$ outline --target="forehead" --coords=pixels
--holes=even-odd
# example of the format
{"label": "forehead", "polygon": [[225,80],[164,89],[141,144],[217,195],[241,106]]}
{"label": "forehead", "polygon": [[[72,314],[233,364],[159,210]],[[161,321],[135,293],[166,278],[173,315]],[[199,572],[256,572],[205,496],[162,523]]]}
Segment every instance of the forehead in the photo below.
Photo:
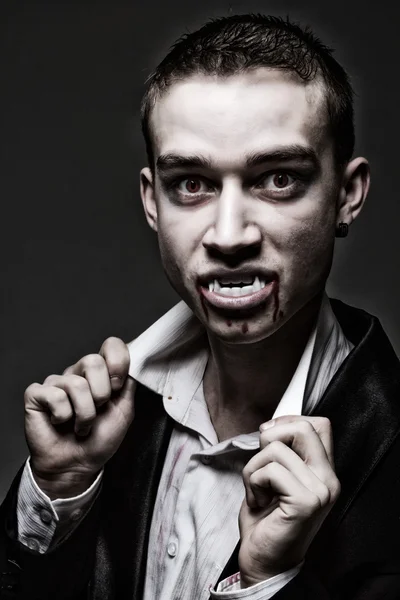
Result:
{"label": "forehead", "polygon": [[188,153],[196,152],[209,155],[213,160],[232,163],[239,162],[244,155],[278,146],[301,145],[312,147],[317,153],[322,151],[327,142],[326,112],[323,87],[319,82],[305,83],[292,75],[281,70],[262,68],[227,77],[196,75],[182,81],[173,83],[168,90],[156,103],[151,116],[151,125],[155,156],[171,152]]}

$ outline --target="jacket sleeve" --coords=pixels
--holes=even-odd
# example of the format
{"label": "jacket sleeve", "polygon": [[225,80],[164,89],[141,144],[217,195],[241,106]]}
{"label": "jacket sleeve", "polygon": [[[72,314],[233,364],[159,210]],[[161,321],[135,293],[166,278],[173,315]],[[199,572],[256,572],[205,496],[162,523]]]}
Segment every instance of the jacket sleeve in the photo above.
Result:
{"label": "jacket sleeve", "polygon": [[87,600],[89,584],[93,568],[99,519],[101,496],[97,498],[92,507],[77,528],[59,544],[43,555],[18,542],[17,508],[18,490],[23,468],[18,473],[0,509],[0,554],[1,576],[0,599],[37,600]]}

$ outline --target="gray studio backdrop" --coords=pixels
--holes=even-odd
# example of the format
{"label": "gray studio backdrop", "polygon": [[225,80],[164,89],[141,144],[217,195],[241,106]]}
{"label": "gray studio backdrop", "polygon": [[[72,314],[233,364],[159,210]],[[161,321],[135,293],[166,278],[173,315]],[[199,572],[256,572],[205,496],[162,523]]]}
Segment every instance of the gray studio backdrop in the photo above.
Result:
{"label": "gray studio backdrop", "polygon": [[337,47],[337,56],[351,73],[357,95],[358,152],[369,157],[374,181],[366,208],[346,240],[339,240],[329,292],[379,316],[399,352],[400,348],[399,223],[399,173],[397,147],[400,136],[399,126],[398,43],[399,4],[344,1],[241,1],[205,0],[195,2],[150,0],[146,2],[19,3],[2,1],[1,8],[0,113],[1,117],[0,160],[2,275],[0,445],[0,497],[4,496],[12,477],[27,454],[23,431],[23,393],[28,384],[60,371],[83,355],[97,350],[105,338],[114,334],[129,342],[178,300],[160,269],[156,239],[145,223],[138,191],[138,173],[145,160],[139,125],[139,104],[145,78],[179,34],[197,27],[208,17],[252,11],[288,15],[312,26],[328,44]]}

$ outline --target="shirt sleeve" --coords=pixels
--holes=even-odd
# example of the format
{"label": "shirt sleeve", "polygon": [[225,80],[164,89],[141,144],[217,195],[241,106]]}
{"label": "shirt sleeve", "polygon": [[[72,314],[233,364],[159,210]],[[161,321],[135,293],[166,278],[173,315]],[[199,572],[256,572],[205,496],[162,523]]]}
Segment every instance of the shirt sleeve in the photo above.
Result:
{"label": "shirt sleeve", "polygon": [[62,538],[73,530],[85,516],[92,505],[100,490],[103,472],[101,471],[91,486],[82,494],[70,498],[51,500],[39,487],[33,477],[30,465],[30,459],[28,458],[21,479],[18,492],[17,509],[18,539],[21,543],[42,554],[48,551],[50,547],[56,545]]}
{"label": "shirt sleeve", "polygon": [[298,574],[303,563],[289,570],[275,576],[267,580],[246,588],[240,589],[240,573],[231,576],[219,583],[216,591],[210,589],[211,599],[238,600],[244,599],[249,600],[270,600],[277,593]]}

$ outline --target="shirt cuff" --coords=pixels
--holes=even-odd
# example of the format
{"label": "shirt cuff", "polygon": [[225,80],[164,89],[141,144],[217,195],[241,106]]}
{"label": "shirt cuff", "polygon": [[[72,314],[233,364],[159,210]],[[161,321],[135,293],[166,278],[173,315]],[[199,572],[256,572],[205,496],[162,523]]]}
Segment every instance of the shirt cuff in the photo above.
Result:
{"label": "shirt cuff", "polygon": [[51,500],[39,487],[34,479],[30,465],[30,460],[28,458],[19,485],[17,505],[18,540],[29,548],[42,554],[49,550],[50,545],[54,545],[75,528],[87,513],[100,489],[103,471],[101,471],[91,486],[82,494],[70,498]]}
{"label": "shirt cuff", "polygon": [[240,589],[240,573],[230,576],[218,584],[216,591],[210,590],[211,598],[216,600],[220,598],[226,600],[239,600],[243,599],[254,600],[268,600],[274,596],[278,592],[298,574],[303,564],[303,563],[291,569],[266,580],[249,587]]}

